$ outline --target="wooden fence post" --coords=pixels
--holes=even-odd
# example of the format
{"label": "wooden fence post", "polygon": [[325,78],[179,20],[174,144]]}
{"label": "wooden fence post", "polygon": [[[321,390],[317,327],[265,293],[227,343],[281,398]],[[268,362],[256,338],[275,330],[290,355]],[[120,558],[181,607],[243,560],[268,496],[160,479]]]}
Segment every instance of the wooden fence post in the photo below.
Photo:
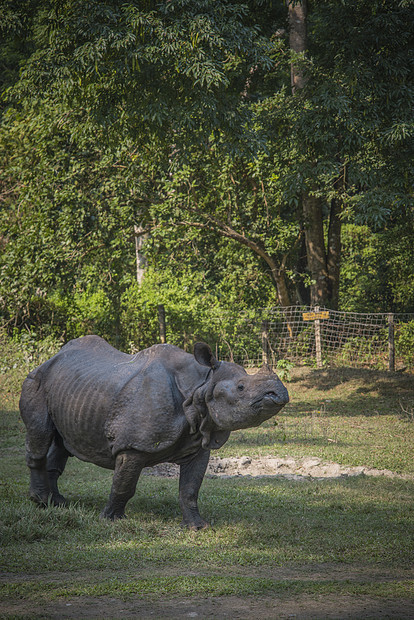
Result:
{"label": "wooden fence post", "polygon": [[[314,323],[315,329],[315,338],[316,358],[317,368],[323,368],[322,359],[321,335],[321,328],[320,319],[316,319]],[[315,313],[317,313],[320,311],[320,307],[316,306],[314,309]]]}
{"label": "wooden fence post", "polygon": [[163,304],[159,304],[158,307],[158,316],[159,326],[160,340],[162,344],[166,343],[166,328],[165,313],[165,309]]}
{"label": "wooden fence post", "polygon": [[389,371],[394,372],[395,370],[395,350],[394,327],[394,314],[389,312],[388,317],[388,342],[389,364]]}
{"label": "wooden fence post", "polygon": [[268,321],[263,321],[262,324],[262,333],[261,331],[262,339],[262,363],[264,364],[268,364],[269,362],[269,355],[268,334]]}

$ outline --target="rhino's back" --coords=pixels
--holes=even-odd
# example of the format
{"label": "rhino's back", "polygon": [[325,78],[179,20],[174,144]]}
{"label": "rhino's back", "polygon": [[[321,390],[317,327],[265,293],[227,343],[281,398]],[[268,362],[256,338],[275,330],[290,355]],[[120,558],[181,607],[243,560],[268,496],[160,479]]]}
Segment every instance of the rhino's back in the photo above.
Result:
{"label": "rhino's back", "polygon": [[185,377],[186,388],[191,390],[191,384],[197,381],[199,374],[193,363],[193,357],[170,345],[157,345],[135,355],[130,355],[120,352],[97,336],[87,336],[70,342],[55,356],[31,374],[42,385],[46,398],[48,411],[68,450],[80,458],[105,467],[113,467],[116,454],[121,450],[134,449],[149,453],[160,452],[167,449],[179,439],[187,425],[182,409],[183,394],[177,386],[177,372]]}

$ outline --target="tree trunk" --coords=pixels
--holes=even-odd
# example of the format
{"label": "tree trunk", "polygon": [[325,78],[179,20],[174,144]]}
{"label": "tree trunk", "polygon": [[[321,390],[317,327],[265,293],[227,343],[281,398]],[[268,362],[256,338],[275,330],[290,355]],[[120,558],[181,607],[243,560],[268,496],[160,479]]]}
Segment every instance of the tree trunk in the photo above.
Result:
{"label": "tree trunk", "polygon": [[[328,302],[330,291],[329,287],[328,266],[324,239],[322,201],[306,192],[303,196],[302,203],[308,269],[314,282],[311,286],[310,296],[312,305],[325,306]],[[290,28],[289,39],[291,50],[295,52],[304,54],[307,49],[307,26],[306,22],[307,12],[307,1],[288,0],[289,24]],[[304,88],[306,81],[303,71],[292,61],[291,68],[291,78],[292,94],[294,95]],[[331,261],[335,260],[336,255],[334,250],[330,255]],[[336,281],[336,273],[332,281],[332,286]],[[335,268],[332,262],[333,274]],[[335,248],[339,247],[336,242]]]}
{"label": "tree trunk", "polygon": [[134,227],[135,242],[136,264],[136,272],[137,282],[139,286],[141,286],[144,278],[147,267],[147,261],[145,256],[142,251],[145,241],[148,237],[148,233],[146,233],[142,227],[135,224]]}
{"label": "tree trunk", "polygon": [[[303,220],[303,215],[298,214],[298,218],[301,218],[300,226],[301,232],[300,246],[299,253],[296,265],[296,272],[299,274],[304,274],[307,270],[307,258],[306,241]],[[299,304],[303,306],[310,306],[310,291],[303,280],[299,279],[295,284],[296,292],[296,299]]]}
{"label": "tree trunk", "polygon": [[314,283],[311,287],[311,305],[325,306],[328,300],[328,274],[324,238],[322,210],[322,206],[318,198],[305,194],[302,201],[303,207],[305,234],[308,266],[312,279]]}
{"label": "tree trunk", "polygon": [[[304,53],[307,49],[307,29],[306,24],[307,8],[307,4],[306,0],[298,2],[294,0],[288,0],[289,30],[289,38],[290,48],[296,53]],[[291,67],[291,85],[293,94],[304,87],[306,80],[302,70],[292,62]]]}
{"label": "tree trunk", "polygon": [[333,199],[331,204],[329,224],[328,237],[327,267],[328,273],[328,291],[331,309],[338,309],[339,297],[340,264],[341,252],[341,226],[342,222],[339,216],[341,211],[341,206],[338,200]]}
{"label": "tree trunk", "polygon": [[290,306],[291,304],[290,296],[286,285],[286,281],[284,271],[278,268],[274,262],[270,258],[267,264],[271,265],[273,263],[274,267],[271,267],[272,278],[275,283],[278,297],[278,301],[281,306],[284,307]]}

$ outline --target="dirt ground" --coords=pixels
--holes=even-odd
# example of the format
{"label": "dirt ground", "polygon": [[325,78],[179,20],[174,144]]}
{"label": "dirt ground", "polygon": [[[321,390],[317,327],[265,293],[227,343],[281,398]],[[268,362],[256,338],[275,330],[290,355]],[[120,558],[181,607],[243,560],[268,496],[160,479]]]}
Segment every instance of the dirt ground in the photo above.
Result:
{"label": "dirt ground", "polygon": [[[55,619],[123,619],[134,618],[147,619],[168,618],[172,620],[187,618],[224,620],[228,618],[241,620],[262,619],[292,619],[303,620],[346,619],[363,620],[385,619],[412,620],[414,616],[414,599],[386,600],[363,596],[287,594],[280,597],[275,596],[247,597],[232,596],[214,597],[165,597],[161,600],[131,596],[125,599],[103,596],[62,599],[45,603],[21,600],[16,600],[0,604],[0,618]],[[336,463],[326,463],[315,457],[302,459],[265,457],[254,459],[249,457],[233,458],[211,458],[207,476],[281,476],[297,480],[312,478],[336,478],[344,476],[366,475],[396,477],[394,472],[363,467],[343,467]],[[278,567],[266,572],[262,569],[255,570],[255,574],[280,582],[311,581],[377,583],[414,579],[414,570],[387,570],[370,567],[330,565],[307,566],[294,568]],[[0,583],[39,579],[65,581],[65,573],[48,575],[0,575]],[[152,475],[172,477],[178,476],[178,467],[171,464],[163,464],[146,470],[146,475]]]}
{"label": "dirt ground", "polygon": [[[17,600],[0,606],[0,618],[53,619],[121,619],[136,618],[145,619],[168,618],[173,620],[187,618],[224,620],[228,618],[241,620],[262,619],[295,619],[299,620],[348,619],[363,620],[392,618],[402,620],[412,620],[414,616],[414,600],[380,600],[366,596],[322,595],[318,596],[300,595],[295,594],[291,596],[243,597],[234,596],[216,597],[165,597],[161,600],[142,599],[138,596],[132,596],[124,599],[105,596],[97,597],[78,597],[58,600],[44,604],[31,601]],[[342,567],[335,565],[320,565],[312,567],[278,568],[271,571],[271,577],[276,580],[288,581],[303,580],[362,582],[375,581],[375,583],[414,577],[414,571],[393,571],[392,575],[382,570],[369,567]],[[65,580],[65,573],[56,575],[57,579]],[[44,578],[38,574],[38,580]]]}
{"label": "dirt ground", "polygon": [[[395,477],[406,479],[414,479],[413,475],[400,475],[385,469],[380,470],[366,467],[345,467],[333,462],[325,462],[316,457],[306,457],[301,459],[268,457],[252,458],[246,456],[237,458],[233,457],[227,458],[211,457],[206,475],[206,477],[222,477],[245,476],[257,477],[280,476],[288,479],[303,480],[310,478],[338,478],[357,475]],[[179,467],[173,464],[165,463],[143,471],[148,475],[154,475],[170,477],[178,477]]]}
{"label": "dirt ground", "polygon": [[302,595],[291,600],[271,598],[249,599],[232,596],[200,599],[169,599],[152,603],[134,597],[126,601],[106,597],[96,598],[85,597],[70,601],[57,601],[36,607],[22,601],[0,609],[0,617],[36,619],[86,619],[91,620],[136,618],[143,619],[167,619],[176,620],[185,618],[210,619],[237,619],[241,620],[262,619],[322,620],[329,619],[375,620],[384,619],[412,620],[414,616],[414,603],[409,601],[388,601],[384,603],[365,597],[333,596],[328,601],[326,597],[320,600]]}

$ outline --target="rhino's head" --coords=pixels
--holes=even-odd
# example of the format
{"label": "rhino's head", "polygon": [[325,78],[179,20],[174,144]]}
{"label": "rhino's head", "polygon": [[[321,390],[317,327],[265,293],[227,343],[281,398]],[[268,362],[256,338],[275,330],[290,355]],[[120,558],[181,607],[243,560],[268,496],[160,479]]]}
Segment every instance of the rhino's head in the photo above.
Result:
{"label": "rhino's head", "polygon": [[193,430],[195,423],[204,435],[203,442],[203,447],[216,448],[223,444],[232,430],[257,426],[267,419],[277,414],[289,400],[287,389],[276,375],[269,369],[262,369],[254,375],[248,375],[242,367],[236,364],[227,362],[218,362],[207,345],[203,343],[196,343],[194,350],[194,356],[199,364],[210,367],[211,371],[206,382],[194,392],[188,412],[193,418]]}

